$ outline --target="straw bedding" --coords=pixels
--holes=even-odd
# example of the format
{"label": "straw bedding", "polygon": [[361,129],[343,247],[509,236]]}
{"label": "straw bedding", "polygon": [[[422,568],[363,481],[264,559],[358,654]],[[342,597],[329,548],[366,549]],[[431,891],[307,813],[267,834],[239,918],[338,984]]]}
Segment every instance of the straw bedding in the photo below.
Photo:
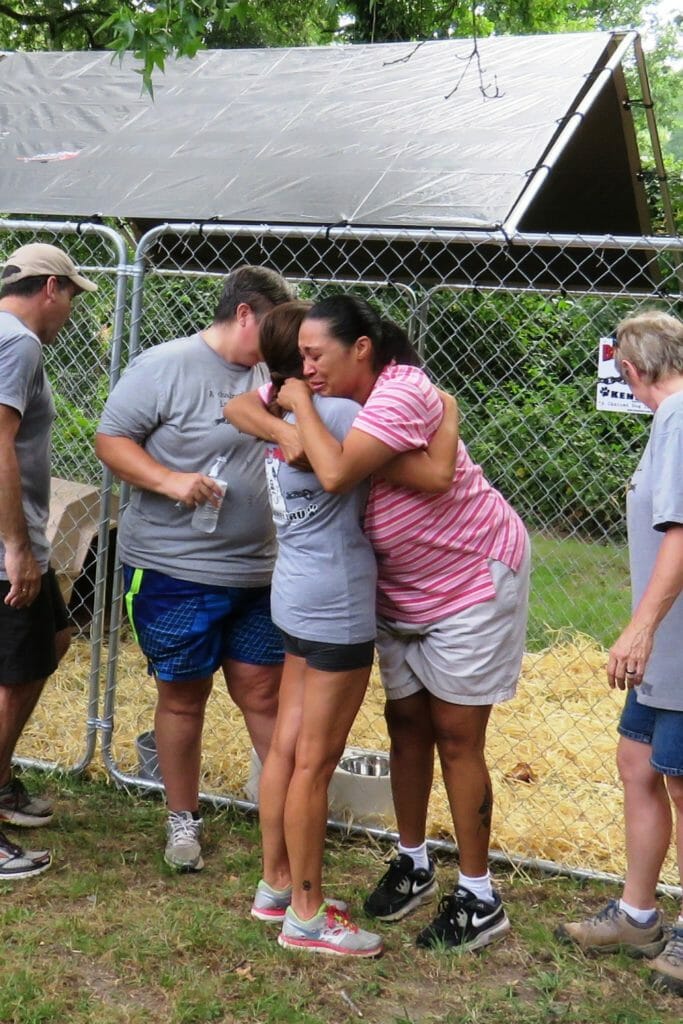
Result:
{"label": "straw bedding", "polygon": [[[553,645],[538,653],[526,654],[517,698],[494,709],[489,730],[488,755],[494,787],[495,805],[492,847],[513,855],[558,861],[576,867],[623,873],[624,865],[621,793],[615,766],[616,724],[623,695],[611,692],[604,679],[605,654],[590,638],[558,636]],[[58,673],[51,679],[17,750],[20,755],[56,762],[65,767],[79,763],[85,749],[90,650],[87,641],[75,641]],[[250,768],[250,746],[240,716],[217,682],[206,712],[202,790],[241,796]],[[138,650],[128,642],[119,651],[113,744],[116,763],[123,771],[137,772],[136,736],[152,727],[155,691]],[[382,750],[388,747],[382,713],[384,696],[375,670],[364,705],[350,735],[350,745]],[[433,837],[451,837],[450,815],[438,768],[430,807],[429,830]],[[664,882],[678,883],[672,856],[665,865]],[[98,751],[88,771],[93,775],[105,775]]]}

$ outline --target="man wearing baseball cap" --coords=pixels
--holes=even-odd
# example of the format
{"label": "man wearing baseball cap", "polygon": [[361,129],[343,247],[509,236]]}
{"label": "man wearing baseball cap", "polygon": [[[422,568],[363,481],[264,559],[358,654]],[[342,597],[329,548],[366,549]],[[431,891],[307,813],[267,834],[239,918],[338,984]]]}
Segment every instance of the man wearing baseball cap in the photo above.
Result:
{"label": "man wearing baseball cap", "polygon": [[[50,441],[55,408],[43,365],[43,346],[53,343],[70,315],[73,297],[84,291],[95,291],[98,286],[81,275],[66,252],[50,244],[34,243],[19,248],[8,257],[0,277],[0,821],[16,826],[37,827],[52,820],[52,808],[48,801],[30,796],[21,781],[12,775],[11,760],[18,739],[35,706],[48,676],[55,671],[70,642],[67,612],[53,571],[49,567],[49,546],[46,535],[50,490]],[[49,868],[52,859],[48,851],[24,851],[0,832],[0,880],[28,878]]]}

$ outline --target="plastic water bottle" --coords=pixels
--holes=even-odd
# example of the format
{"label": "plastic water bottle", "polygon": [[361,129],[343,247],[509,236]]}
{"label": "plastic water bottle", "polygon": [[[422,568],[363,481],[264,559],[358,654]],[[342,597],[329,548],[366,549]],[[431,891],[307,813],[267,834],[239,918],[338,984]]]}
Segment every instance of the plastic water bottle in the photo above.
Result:
{"label": "plastic water bottle", "polygon": [[228,483],[220,477],[226,460],[225,455],[217,458],[209,471],[208,476],[220,486],[222,493],[217,507],[209,500],[195,508],[191,521],[193,528],[204,533],[209,534],[215,531]]}

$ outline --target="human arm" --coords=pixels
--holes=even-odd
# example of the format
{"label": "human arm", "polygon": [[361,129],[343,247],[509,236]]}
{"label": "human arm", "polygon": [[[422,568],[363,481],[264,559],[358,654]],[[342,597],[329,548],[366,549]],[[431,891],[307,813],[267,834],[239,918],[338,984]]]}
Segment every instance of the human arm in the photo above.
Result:
{"label": "human arm", "polygon": [[459,437],[459,412],[456,399],[445,392],[439,391],[445,412],[440,424],[425,450],[402,453],[380,471],[379,475],[390,483],[429,493],[446,493],[452,486],[455,470]]}
{"label": "human arm", "polygon": [[192,508],[210,501],[217,505],[223,496],[221,490],[214,480],[203,474],[174,471],[162,465],[145,451],[141,445],[129,437],[109,435],[98,431],[95,440],[95,451],[97,456],[116,476],[138,488],[161,494]]}
{"label": "human arm", "polygon": [[5,570],[11,587],[5,598],[5,604],[15,608],[21,608],[30,605],[37,596],[41,585],[41,570],[33,555],[27,526],[23,510],[21,479],[15,444],[21,420],[19,412],[10,406],[0,404],[0,532],[5,548]]}
{"label": "human arm", "polygon": [[306,455],[321,485],[326,491],[334,493],[347,493],[360,482],[387,465],[396,455],[396,451],[388,445],[359,429],[352,428],[341,443],[325,427],[315,408],[310,390],[306,384],[300,380],[288,379],[279,391],[278,400],[282,406],[294,412],[298,431],[301,437]]}
{"label": "human arm", "polygon": [[[641,683],[646,664],[651,653],[655,634],[657,628],[683,589],[683,525],[671,525],[667,530],[660,546],[649,581],[629,623],[610,650],[607,671],[609,686],[624,689]],[[636,671],[626,673],[627,667]]]}
{"label": "human arm", "polygon": [[258,391],[250,391],[228,400],[223,410],[225,418],[240,431],[278,445],[287,463],[299,468],[309,468],[298,431],[295,425],[287,422],[268,411]]}

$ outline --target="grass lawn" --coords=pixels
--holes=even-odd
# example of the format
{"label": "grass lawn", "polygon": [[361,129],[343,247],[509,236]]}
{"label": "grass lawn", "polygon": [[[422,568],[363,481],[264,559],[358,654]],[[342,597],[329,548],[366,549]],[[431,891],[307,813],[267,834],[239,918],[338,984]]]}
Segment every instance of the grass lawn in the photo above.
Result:
{"label": "grass lawn", "polygon": [[545,647],[557,630],[590,635],[603,646],[609,649],[630,617],[630,588],[627,550],[623,547],[609,546],[565,538],[559,539],[533,535],[532,540],[532,571],[529,628],[527,646],[532,651]]}
{"label": "grass lawn", "polygon": [[[162,862],[164,811],[159,801],[121,792],[104,784],[53,777],[47,780],[48,791],[59,800],[54,825],[33,833],[7,829],[17,840],[52,847],[56,864],[35,880],[0,884],[3,949],[0,964],[0,1023],[7,1024],[203,1024],[209,1022],[332,1024],[362,1020],[375,1024],[541,1024],[551,1021],[598,1024],[673,1024],[681,1019],[683,1000],[651,990],[648,968],[621,955],[591,959],[552,938],[558,921],[597,909],[613,891],[604,886],[498,870],[496,882],[506,902],[514,931],[503,941],[477,954],[463,955],[418,951],[411,941],[430,916],[426,907],[397,925],[379,925],[387,946],[383,959],[357,962],[280,950],[276,942],[276,928],[250,920],[250,900],[259,875],[259,837],[254,820],[230,811],[206,812],[205,870],[198,875],[176,876]],[[331,893],[350,899],[360,925],[369,926],[359,909],[368,883],[382,873],[385,849],[374,842],[333,835],[328,839],[326,876]],[[445,887],[452,883],[455,864],[442,859],[438,873]],[[669,920],[676,914],[673,899],[661,901]],[[29,782],[45,787],[45,777],[35,774]]]}

